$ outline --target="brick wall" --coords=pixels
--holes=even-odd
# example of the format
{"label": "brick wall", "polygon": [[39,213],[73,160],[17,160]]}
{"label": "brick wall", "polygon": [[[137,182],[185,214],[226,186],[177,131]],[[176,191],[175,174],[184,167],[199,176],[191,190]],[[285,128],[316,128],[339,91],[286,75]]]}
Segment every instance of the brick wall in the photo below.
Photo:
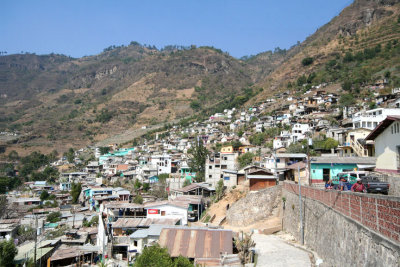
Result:
{"label": "brick wall", "polygon": [[[367,228],[381,234],[389,239],[399,243],[400,241],[400,197],[387,196],[348,192],[343,192],[332,190],[326,190],[314,188],[307,186],[301,186],[301,194],[304,198],[318,201],[344,215],[358,222]],[[283,187],[287,191],[298,195],[299,187],[296,183],[284,182]]]}

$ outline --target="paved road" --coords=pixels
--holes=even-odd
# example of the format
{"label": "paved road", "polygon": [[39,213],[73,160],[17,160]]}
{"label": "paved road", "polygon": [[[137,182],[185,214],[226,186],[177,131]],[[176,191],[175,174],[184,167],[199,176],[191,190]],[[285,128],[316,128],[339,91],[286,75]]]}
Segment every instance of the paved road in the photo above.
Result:
{"label": "paved road", "polygon": [[271,235],[265,235],[253,233],[253,239],[256,244],[255,248],[258,255],[257,267],[262,267],[266,266],[271,267],[288,267],[292,266],[299,267],[311,267],[311,262],[308,253],[305,251],[288,244],[277,236]]}

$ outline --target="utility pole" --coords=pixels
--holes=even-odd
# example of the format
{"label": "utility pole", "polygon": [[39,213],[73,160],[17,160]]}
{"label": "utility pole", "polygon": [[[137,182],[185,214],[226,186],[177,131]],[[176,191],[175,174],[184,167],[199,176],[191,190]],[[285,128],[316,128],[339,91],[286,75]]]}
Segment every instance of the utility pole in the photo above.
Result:
{"label": "utility pole", "polygon": [[34,266],[36,266],[37,254],[37,236],[38,226],[38,222],[37,215],[35,215],[35,239],[34,254]]}
{"label": "utility pole", "polygon": [[304,235],[303,222],[302,205],[301,187],[300,169],[300,166],[298,166],[298,176],[299,194],[299,203],[300,221],[300,236],[301,244],[304,245]]}

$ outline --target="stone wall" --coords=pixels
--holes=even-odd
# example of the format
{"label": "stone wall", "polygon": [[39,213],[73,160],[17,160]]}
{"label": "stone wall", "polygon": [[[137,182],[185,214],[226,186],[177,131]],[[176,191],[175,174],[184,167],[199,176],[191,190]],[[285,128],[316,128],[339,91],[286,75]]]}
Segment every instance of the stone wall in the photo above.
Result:
{"label": "stone wall", "polygon": [[[315,251],[324,261],[324,266],[400,266],[400,198],[395,197],[347,192],[327,191],[306,186],[302,186],[302,200],[304,224],[304,239],[305,245]],[[285,209],[283,213],[283,228],[300,240],[300,221],[299,206],[298,185],[286,182],[282,193],[286,200]]]}
{"label": "stone wall", "polygon": [[279,208],[282,202],[281,196],[282,190],[282,185],[278,185],[269,188],[258,191],[252,191],[248,193],[245,197],[239,200],[232,205],[227,212],[226,220],[229,225],[236,226],[246,226],[256,222],[260,220],[266,219],[272,215],[280,210]]}
{"label": "stone wall", "polygon": [[396,196],[400,196],[400,175],[395,176],[393,175],[389,175],[387,178],[388,183],[390,184],[389,193],[391,195]]}

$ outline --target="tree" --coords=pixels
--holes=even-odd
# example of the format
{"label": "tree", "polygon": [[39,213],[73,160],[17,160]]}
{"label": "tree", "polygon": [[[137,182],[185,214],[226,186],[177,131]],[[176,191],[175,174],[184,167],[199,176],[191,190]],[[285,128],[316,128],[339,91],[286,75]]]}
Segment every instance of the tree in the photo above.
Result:
{"label": "tree", "polygon": [[133,203],[139,204],[143,204],[143,197],[142,196],[138,194],[138,196],[137,194],[133,200]]}
{"label": "tree", "polygon": [[150,184],[148,183],[143,183],[143,189],[146,193],[150,188]]}
{"label": "tree", "polygon": [[74,159],[74,156],[75,152],[73,148],[69,148],[68,152],[64,153],[64,155],[67,159],[69,163],[73,163]]}
{"label": "tree", "polygon": [[220,179],[217,184],[215,192],[216,192],[215,195],[215,200],[216,202],[223,198],[225,190],[224,184],[222,179]]}
{"label": "tree", "polygon": [[203,143],[201,140],[197,139],[197,140],[192,147],[188,152],[190,160],[189,166],[191,167],[192,171],[196,171],[196,181],[200,182],[204,181],[205,169],[205,165],[206,159],[208,155],[208,151],[206,147],[204,147]]}
{"label": "tree", "polygon": [[176,267],[191,267],[195,266],[191,263],[189,259],[182,256],[180,256],[176,258],[175,259],[173,263],[173,266]]}
{"label": "tree", "polygon": [[142,183],[137,179],[136,179],[134,184],[134,188],[136,191],[140,189],[142,185]]}
{"label": "tree", "polygon": [[60,221],[61,219],[61,213],[59,212],[53,212],[48,215],[47,216],[47,221],[51,222],[49,223],[54,223]]}
{"label": "tree", "polygon": [[73,203],[77,203],[79,199],[80,194],[82,190],[82,188],[81,183],[72,183],[71,186],[71,190],[70,195],[71,193],[72,201]]}
{"label": "tree", "polygon": [[9,153],[8,158],[10,161],[15,161],[19,159],[19,157],[18,153],[14,150],[13,150]]}
{"label": "tree", "polygon": [[135,262],[135,267],[171,267],[173,266],[173,262],[166,248],[162,248],[158,245],[154,245],[156,246],[145,247],[142,252],[142,254],[138,256]]}
{"label": "tree", "polygon": [[347,91],[351,91],[352,87],[352,82],[348,80],[347,80],[343,82],[341,86],[343,90]]}
{"label": "tree", "polygon": [[246,166],[251,164],[255,155],[253,153],[249,152],[246,153],[238,157],[237,160],[239,164],[239,167],[242,168]]}
{"label": "tree", "polygon": [[345,94],[341,95],[341,96],[339,100],[339,102],[342,107],[347,106],[347,107],[351,106],[355,104],[355,100],[353,95],[351,94]]}
{"label": "tree", "polygon": [[303,59],[301,63],[302,63],[303,66],[307,66],[312,64],[314,60],[312,57],[307,57]]}
{"label": "tree", "polygon": [[17,255],[18,251],[12,239],[8,241],[6,241],[0,242],[0,266],[3,267],[10,267],[15,266],[14,261],[15,256]]}
{"label": "tree", "polygon": [[42,190],[40,197],[41,201],[47,200],[49,198],[50,194],[45,190],[43,192]]}
{"label": "tree", "polygon": [[100,154],[103,155],[109,153],[110,149],[110,147],[100,147],[99,150]]}
{"label": "tree", "polygon": [[185,179],[184,184],[183,182],[183,187],[185,187],[191,184],[191,183],[189,179]]}
{"label": "tree", "polygon": [[0,195],[0,219],[4,217],[2,216],[6,214],[7,206],[8,208],[8,203],[6,195]]}
{"label": "tree", "polygon": [[160,247],[158,244],[150,247],[145,247],[142,253],[137,258],[135,262],[134,267],[191,267],[195,266],[190,262],[190,260],[182,256],[177,257],[173,260],[170,256],[167,249]]}

